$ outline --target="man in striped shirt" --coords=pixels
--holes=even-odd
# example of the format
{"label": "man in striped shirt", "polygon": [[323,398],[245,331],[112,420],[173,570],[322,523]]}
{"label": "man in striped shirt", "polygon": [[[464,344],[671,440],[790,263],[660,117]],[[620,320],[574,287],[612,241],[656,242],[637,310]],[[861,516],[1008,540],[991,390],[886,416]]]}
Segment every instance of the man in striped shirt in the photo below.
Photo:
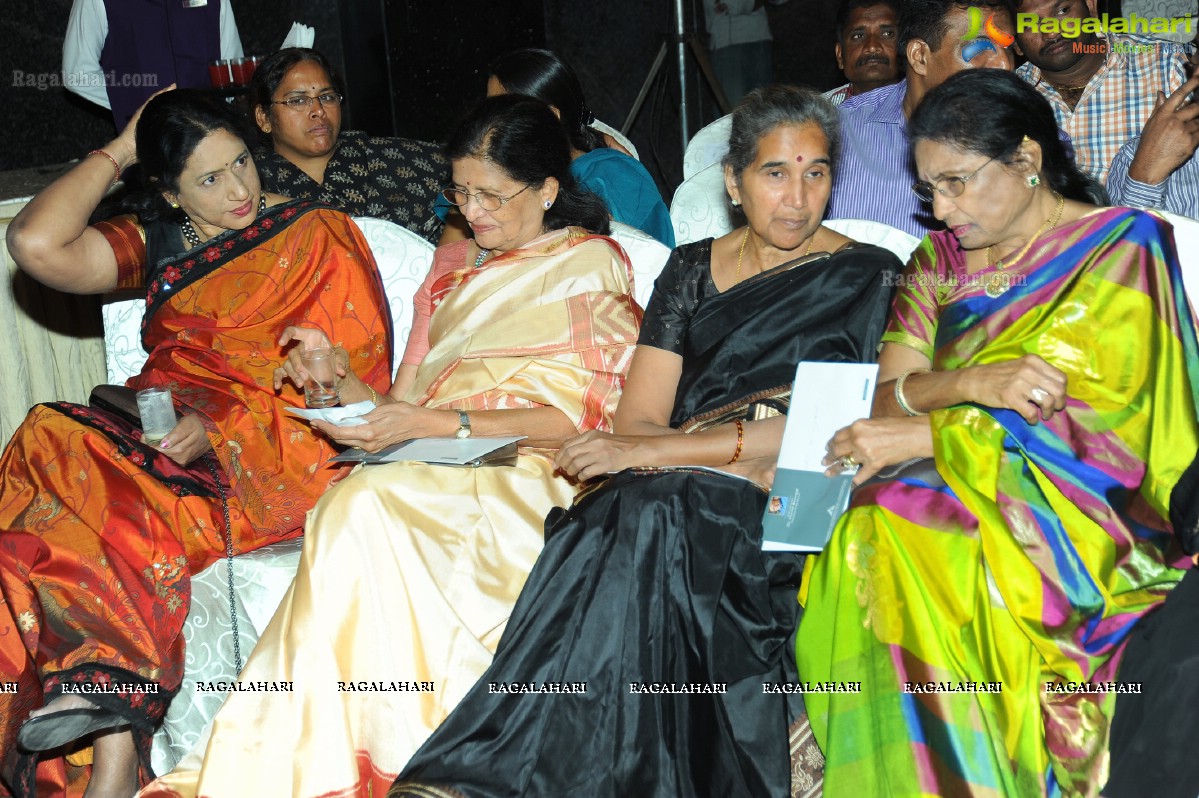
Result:
{"label": "man in striped shirt", "polygon": [[900,74],[898,55],[898,28],[899,0],[843,0],[837,15],[835,25],[836,34],[835,55],[839,68],[850,81],[839,88],[828,91],[823,95],[838,106],[846,99],[898,81]]}
{"label": "man in striped shirt", "polygon": [[[920,237],[930,230],[943,228],[931,215],[931,209],[910,190],[916,179],[905,123],[926,93],[955,73],[967,69],[985,67],[1012,70],[1013,60],[1002,34],[1013,30],[1011,7],[1007,0],[904,0],[899,20],[900,46],[908,64],[906,80],[847,99],[840,107],[842,126],[841,154],[836,168],[828,218],[855,218],[882,222]],[[1000,35],[998,42],[983,33],[975,21],[993,16],[992,25]]]}
{"label": "man in striped shirt", "polygon": [[[1169,96],[1185,81],[1185,49],[1181,45],[1138,35],[1113,33],[1099,34],[1085,30],[1082,20],[1096,17],[1096,0],[1020,0],[1016,6],[1022,19],[1035,14],[1036,26],[1023,21],[1016,32],[1018,50],[1029,60],[1016,72],[1042,94],[1053,108],[1060,128],[1071,136],[1078,167],[1105,184],[1111,164],[1121,147],[1131,138],[1139,134],[1153,112],[1159,93]],[[1045,22],[1062,31],[1072,28],[1078,35],[1042,31]]]}

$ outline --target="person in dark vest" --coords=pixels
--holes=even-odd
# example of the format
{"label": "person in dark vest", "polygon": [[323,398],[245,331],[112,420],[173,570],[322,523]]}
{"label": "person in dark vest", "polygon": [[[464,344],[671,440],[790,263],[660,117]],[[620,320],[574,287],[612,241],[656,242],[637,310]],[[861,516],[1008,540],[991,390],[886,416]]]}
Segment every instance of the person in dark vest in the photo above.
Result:
{"label": "person in dark vest", "polygon": [[104,0],[75,0],[71,10],[63,48],[63,79],[65,88],[92,102],[111,109],[117,129],[122,131],[133,114],[153,93],[174,83],[180,88],[202,88],[210,86],[207,64],[218,59],[240,58],[244,53],[229,0],[124,0],[115,3]]}

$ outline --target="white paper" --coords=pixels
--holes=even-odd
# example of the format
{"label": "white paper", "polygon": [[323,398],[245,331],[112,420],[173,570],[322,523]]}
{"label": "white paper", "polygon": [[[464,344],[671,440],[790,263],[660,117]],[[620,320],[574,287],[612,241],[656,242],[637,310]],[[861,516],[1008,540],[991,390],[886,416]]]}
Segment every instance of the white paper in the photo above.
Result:
{"label": "white paper", "polygon": [[827,468],[820,463],[826,455],[828,442],[838,430],[871,414],[873,394],[878,368],[877,364],[802,362],[798,366],[778,463],[779,468],[822,472]]}
{"label": "white paper", "polygon": [[320,420],[339,426],[353,426],[365,423],[363,416],[375,409],[375,404],[367,399],[350,405],[321,408],[302,408],[286,407],[287,411],[311,421]]}
{"label": "white paper", "polygon": [[298,22],[294,22],[279,49],[284,49],[293,47],[312,48],[314,40],[314,28],[302,24]]}
{"label": "white paper", "polygon": [[827,454],[827,443],[837,431],[859,419],[870,417],[878,367],[874,364],[800,362],[797,368],[775,479],[763,518],[763,551],[822,551],[838,519],[848,503],[852,487],[852,475],[845,473],[826,478],[822,461]]}

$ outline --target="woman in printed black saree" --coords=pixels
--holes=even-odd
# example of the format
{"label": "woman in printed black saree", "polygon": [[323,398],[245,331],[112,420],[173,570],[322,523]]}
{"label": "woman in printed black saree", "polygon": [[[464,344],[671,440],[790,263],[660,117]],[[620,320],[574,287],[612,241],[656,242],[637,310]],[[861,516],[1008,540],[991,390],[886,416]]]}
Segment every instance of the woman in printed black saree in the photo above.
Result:
{"label": "woman in printed black saree", "polygon": [[[855,243],[819,225],[829,196],[838,135],[836,112],[826,101],[808,90],[774,86],[751,94],[735,113],[725,181],[734,205],[743,205],[749,225],[721,238],[679,247],[656,284],[616,418],[617,435],[586,433],[563,446],[558,466],[581,480],[621,472],[547,520],[546,545],[515,607],[492,667],[408,765],[390,795],[777,796],[789,792],[788,731],[794,712],[784,696],[764,694],[763,682],[789,682],[787,641],[797,617],[795,597],[802,556],[761,554],[761,519],[772,477],[797,360],[872,360],[890,298],[886,280],[900,265],[892,254]],[[586,682],[585,694],[511,695],[492,692],[491,683]],[[631,693],[630,684],[726,685],[724,694],[655,695]]]}

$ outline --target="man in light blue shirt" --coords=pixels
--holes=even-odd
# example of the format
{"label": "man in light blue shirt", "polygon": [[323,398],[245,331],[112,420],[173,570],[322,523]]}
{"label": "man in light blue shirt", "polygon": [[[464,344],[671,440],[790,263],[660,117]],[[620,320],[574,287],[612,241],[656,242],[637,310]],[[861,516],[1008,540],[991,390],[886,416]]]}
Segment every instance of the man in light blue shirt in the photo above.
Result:
{"label": "man in light blue shirt", "polygon": [[834,172],[834,183],[827,218],[847,218],[865,219],[884,223],[919,237],[943,226],[931,215],[931,209],[910,190],[916,180],[905,123],[924,95],[952,75],[965,69],[985,67],[1011,70],[1014,62],[1009,48],[985,38],[967,39],[967,34],[973,30],[972,20],[981,12],[984,18],[994,15],[994,22],[1000,31],[1013,31],[1010,4],[1003,0],[905,0],[899,20],[900,47],[908,63],[906,80],[847,99],[839,108],[842,124],[841,156]]}

